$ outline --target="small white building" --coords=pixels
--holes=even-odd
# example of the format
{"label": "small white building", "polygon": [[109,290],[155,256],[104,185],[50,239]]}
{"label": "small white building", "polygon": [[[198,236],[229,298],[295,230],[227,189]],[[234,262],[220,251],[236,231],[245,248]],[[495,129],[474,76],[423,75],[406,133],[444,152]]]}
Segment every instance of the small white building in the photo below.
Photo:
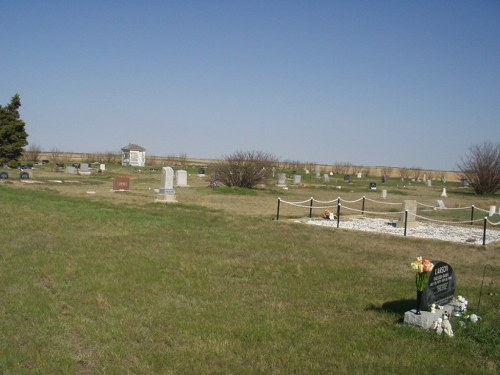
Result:
{"label": "small white building", "polygon": [[122,153],[122,165],[126,166],[128,165],[133,166],[144,167],[146,160],[146,149],[138,145],[134,144],[129,144],[121,149]]}

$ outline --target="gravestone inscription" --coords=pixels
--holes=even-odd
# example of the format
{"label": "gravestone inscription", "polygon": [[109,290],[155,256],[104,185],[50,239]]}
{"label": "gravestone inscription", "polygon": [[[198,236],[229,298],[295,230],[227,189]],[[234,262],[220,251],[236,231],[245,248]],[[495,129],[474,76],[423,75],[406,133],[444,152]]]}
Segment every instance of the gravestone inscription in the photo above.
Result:
{"label": "gravestone inscription", "polygon": [[429,276],[429,280],[427,286],[424,290],[422,296],[422,306],[424,310],[430,311],[432,304],[441,305],[441,306],[449,304],[453,300],[456,288],[456,275],[450,265],[441,261],[433,261],[434,267]]}

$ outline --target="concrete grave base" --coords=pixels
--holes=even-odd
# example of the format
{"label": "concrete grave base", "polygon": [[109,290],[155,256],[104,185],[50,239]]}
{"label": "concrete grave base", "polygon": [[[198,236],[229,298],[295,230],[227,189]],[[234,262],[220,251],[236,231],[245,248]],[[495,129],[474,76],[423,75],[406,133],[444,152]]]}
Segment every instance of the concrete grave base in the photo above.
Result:
{"label": "concrete grave base", "polygon": [[175,203],[177,202],[175,194],[157,194],[157,197],[154,202],[159,203]]}
{"label": "concrete grave base", "polygon": [[440,309],[436,309],[436,313],[432,313],[428,311],[421,311],[421,315],[415,315],[416,310],[413,309],[405,312],[404,317],[404,324],[416,326],[426,329],[430,329],[432,325],[438,318],[442,318],[442,316],[446,311],[451,319],[454,306],[450,305],[445,305]]}

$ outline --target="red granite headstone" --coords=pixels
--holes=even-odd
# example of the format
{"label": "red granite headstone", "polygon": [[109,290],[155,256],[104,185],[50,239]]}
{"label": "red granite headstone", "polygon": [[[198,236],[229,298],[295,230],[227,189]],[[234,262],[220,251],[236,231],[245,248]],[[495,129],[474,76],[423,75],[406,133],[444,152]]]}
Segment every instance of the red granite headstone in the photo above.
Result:
{"label": "red granite headstone", "polygon": [[130,187],[130,177],[115,177],[113,181],[113,190],[118,191],[129,191]]}

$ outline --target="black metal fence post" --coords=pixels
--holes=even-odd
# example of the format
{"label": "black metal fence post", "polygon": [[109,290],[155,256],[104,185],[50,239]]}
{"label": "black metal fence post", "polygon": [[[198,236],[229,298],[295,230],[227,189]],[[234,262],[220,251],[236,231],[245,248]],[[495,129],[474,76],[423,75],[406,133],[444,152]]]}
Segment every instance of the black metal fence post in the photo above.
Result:
{"label": "black metal fence post", "polygon": [[363,196],[362,201],[362,215],[364,215],[365,205],[365,196]]}
{"label": "black metal fence post", "polygon": [[471,207],[471,214],[470,225],[473,225],[474,211],[475,206],[473,204]]}
{"label": "black metal fence post", "polygon": [[408,235],[407,234],[407,222],[408,214],[408,210],[405,210],[405,215],[404,230],[404,236]]}
{"label": "black metal fence post", "polygon": [[311,197],[310,203],[310,207],[309,218],[312,218],[313,202],[313,197]]}
{"label": "black metal fence post", "polygon": [[276,218],[277,222],[279,220],[280,206],[281,199],[279,197],[278,199],[277,208],[277,213]]}
{"label": "black metal fence post", "polygon": [[482,245],[485,246],[486,240],[486,233],[487,221],[487,217],[484,217],[483,232],[483,241]]}

